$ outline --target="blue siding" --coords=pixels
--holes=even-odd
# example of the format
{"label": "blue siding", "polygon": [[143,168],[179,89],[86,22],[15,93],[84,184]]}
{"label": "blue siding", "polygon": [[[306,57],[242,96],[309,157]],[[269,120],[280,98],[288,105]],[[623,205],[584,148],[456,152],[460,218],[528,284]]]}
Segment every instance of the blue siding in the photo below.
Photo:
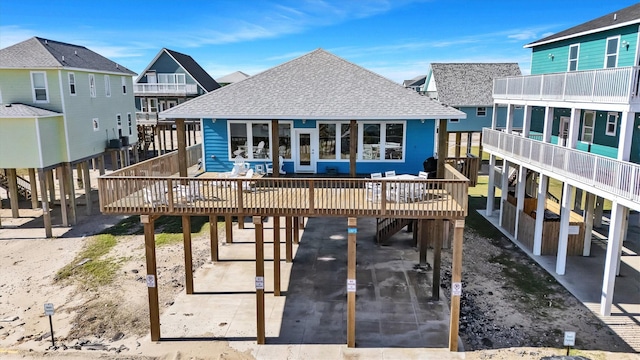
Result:
{"label": "blue siding", "polygon": [[294,130],[296,128],[316,128],[316,121],[314,120],[308,120],[303,123],[302,120],[294,120],[293,123]]}
{"label": "blue siding", "polygon": [[[461,119],[457,122],[448,121],[447,128],[448,132],[481,132],[483,128],[491,128],[493,112],[493,105],[485,107],[487,108],[486,116],[477,116],[477,107],[461,107],[458,109],[468,115],[466,119]],[[507,107],[499,107],[497,117],[497,127],[506,127]],[[513,126],[516,128],[522,128],[523,114],[524,112],[523,108],[516,108],[514,111],[514,122]]]}
{"label": "blue siding", "polygon": [[[569,46],[573,44],[580,44],[578,59],[578,70],[587,70],[604,68],[604,63],[606,47],[606,39],[609,37],[620,35],[620,39],[618,56],[618,67],[633,66],[635,57],[637,42],[638,24],[574,38],[534,47],[532,50],[532,55],[531,74],[537,74],[559,72],[567,72],[568,66]],[[620,46],[621,41],[626,41],[630,44],[628,48]],[[549,54],[553,54],[553,58],[549,58]]]}
{"label": "blue siding", "polygon": [[[399,173],[416,173],[423,169],[423,161],[434,154],[435,120],[428,120],[423,123],[417,120],[406,121],[405,161],[376,161],[358,162],[356,166],[357,173],[362,174],[374,172],[383,172],[389,170],[394,170]],[[203,119],[203,137],[205,156],[205,171],[212,172],[223,172],[232,170],[233,162],[229,157],[227,127],[227,120],[218,119],[215,123],[210,119]],[[327,172],[327,167],[334,167],[342,174],[349,173],[349,160],[335,161],[318,160],[317,165],[317,172],[321,174]],[[316,121],[308,121],[304,124],[297,119],[294,123],[294,128],[316,128]],[[288,173],[294,173],[294,165],[292,161],[285,159],[284,170]],[[253,165],[266,163],[262,161],[248,161]]]}

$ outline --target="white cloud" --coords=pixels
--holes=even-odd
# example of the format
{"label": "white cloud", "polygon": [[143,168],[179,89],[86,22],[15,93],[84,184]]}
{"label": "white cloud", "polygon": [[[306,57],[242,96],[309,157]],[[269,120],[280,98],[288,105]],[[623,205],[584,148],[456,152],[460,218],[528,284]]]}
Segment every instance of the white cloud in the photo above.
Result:
{"label": "white cloud", "polygon": [[9,26],[0,26],[0,34],[3,34],[0,37],[0,48],[4,48],[18,43],[28,39],[34,36],[36,36],[36,32],[34,30],[18,27],[20,26],[11,25]]}
{"label": "white cloud", "polygon": [[510,39],[518,40],[520,41],[524,41],[533,39],[537,38],[537,34],[534,31],[530,30],[526,30],[521,32],[508,35],[507,37]]}

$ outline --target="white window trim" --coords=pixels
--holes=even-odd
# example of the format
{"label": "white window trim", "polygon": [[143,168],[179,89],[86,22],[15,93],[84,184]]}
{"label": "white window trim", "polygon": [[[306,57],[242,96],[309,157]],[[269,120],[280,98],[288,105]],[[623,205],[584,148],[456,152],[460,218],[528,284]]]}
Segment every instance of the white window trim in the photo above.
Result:
{"label": "white window trim", "polygon": [[[77,83],[75,75],[75,74],[76,73],[70,72],[68,74],[68,82],[69,92],[70,96],[76,96],[77,94]],[[71,88],[72,82],[74,88],[72,92],[72,86]],[[71,80],[73,77],[73,83],[72,80]]]}
{"label": "white window trim", "polygon": [[[605,135],[610,136],[616,136],[617,132],[617,124],[619,116],[618,113],[614,112],[608,112],[607,115],[607,119],[605,131]],[[613,121],[614,128],[613,132],[609,132],[610,119],[613,115],[614,119],[614,123]]]}
{"label": "white window trim", "polygon": [[460,119],[448,119],[448,122],[451,123],[459,123]]}
{"label": "white window trim", "polygon": [[105,85],[105,96],[107,97],[111,97],[111,91],[110,76],[108,75],[104,75]]}
{"label": "white window trim", "polygon": [[[358,161],[367,163],[372,162],[404,162],[406,158],[406,132],[407,130],[406,121],[360,121],[358,124],[358,144],[357,159]],[[402,156],[401,159],[386,159],[381,155],[380,159],[363,159],[364,151],[364,126],[367,124],[403,124]],[[384,131],[381,125],[380,138],[380,154],[386,154],[386,126],[384,126]],[[347,158],[343,161],[349,161]]]}
{"label": "white window trim", "polygon": [[[271,162],[271,149],[274,144],[270,144],[269,151],[266,158],[254,159],[253,156],[253,146],[252,141],[253,137],[251,125],[256,124],[268,124],[268,128],[269,140],[271,140],[272,130],[271,120],[227,120],[227,133],[228,134],[227,147],[230,162],[234,160],[233,150],[231,147],[231,133],[230,129],[231,125],[235,123],[245,124],[247,129],[247,150],[245,155],[251,155],[243,157],[247,161],[254,161]],[[291,132],[293,133],[293,121],[279,121],[278,124],[291,123]]]}
{"label": "white window trim", "polygon": [[[487,115],[487,107],[476,107],[476,116],[479,117],[486,117]],[[484,109],[484,113],[482,116],[480,113],[480,109]]]}
{"label": "white window trim", "polygon": [[[589,143],[593,143],[595,125],[596,113],[595,111],[585,111],[583,120],[581,136],[581,142]],[[591,141],[584,141],[585,129],[588,127],[592,128],[591,129]],[[587,114],[592,114],[593,118],[591,127],[586,125],[586,120]]]}
{"label": "white window trim", "polygon": [[615,53],[616,59],[614,67],[618,67],[620,41],[621,35],[616,35],[618,36],[612,36],[607,38],[605,44],[605,48],[604,61],[603,68],[607,68],[607,60],[609,56],[613,56],[608,54],[608,48],[609,40],[612,39],[617,38],[617,42],[616,51]]}
{"label": "white window trim", "polygon": [[[330,159],[320,159],[319,154],[317,160],[319,162],[334,162],[338,161],[343,162],[348,162],[350,159],[341,159],[341,151],[342,153],[341,144],[342,142],[340,141],[342,133],[342,128],[341,130],[343,124],[351,124],[347,121],[320,121],[316,123],[316,128],[319,135],[319,130],[320,124],[332,124],[336,125],[336,135],[335,133],[336,138],[335,151],[334,158]],[[360,128],[360,126],[357,127]]]}
{"label": "white window trim", "polygon": [[125,76],[121,76],[121,82],[122,90],[122,94],[125,95],[127,94],[127,89],[126,78]]}
{"label": "white window trim", "polygon": [[[42,71],[31,71],[30,74],[31,85],[33,100],[34,103],[49,103],[49,96],[48,85],[47,76],[46,72]],[[36,90],[33,77],[33,74],[43,74],[44,78],[44,86],[46,98],[45,100],[37,100],[36,95]]]}
{"label": "white window trim", "polygon": [[571,60],[572,62],[571,55],[571,50],[573,47],[577,47],[576,57],[575,59],[576,67],[574,71],[578,71],[579,61],[580,45],[578,42],[577,44],[573,44],[569,46],[568,59],[567,68],[567,72],[572,71],[570,70]]}
{"label": "white window trim", "polygon": [[122,117],[120,113],[117,113],[116,116],[116,128],[117,130],[121,130],[122,128]]}
{"label": "white window trim", "polygon": [[[95,98],[97,94],[96,93],[96,86],[95,75],[90,73],[88,76],[89,85],[90,95],[91,98]],[[93,85],[92,83],[93,81]]]}

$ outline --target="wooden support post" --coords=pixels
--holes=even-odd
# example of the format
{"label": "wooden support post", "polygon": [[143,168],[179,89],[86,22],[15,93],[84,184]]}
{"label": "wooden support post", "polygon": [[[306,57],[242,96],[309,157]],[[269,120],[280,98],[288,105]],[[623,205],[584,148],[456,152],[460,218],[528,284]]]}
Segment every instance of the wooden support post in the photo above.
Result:
{"label": "wooden support post", "polygon": [[71,225],[76,225],[77,221],[77,208],[75,192],[73,173],[73,169],[70,163],[64,163],[64,172],[68,186],[67,187],[67,192],[69,196],[69,220]]}
{"label": "wooden support post", "polygon": [[590,256],[592,236],[594,213],[595,195],[591,193],[587,192],[586,197],[586,201],[584,215],[584,224],[585,230],[583,248],[583,256]]}
{"label": "wooden support post", "polygon": [[187,294],[193,294],[193,269],[192,252],[191,229],[191,220],[189,215],[183,215],[182,218],[182,225],[184,245],[185,274],[185,286]]}
{"label": "wooden support post", "polygon": [[178,149],[179,174],[180,177],[188,177],[187,170],[186,144],[185,123],[185,119],[177,119],[176,121]]}
{"label": "wooden support post", "polygon": [[467,132],[467,143],[465,155],[466,157],[466,154],[470,154],[471,152],[472,147],[472,143],[473,133],[471,132]]}
{"label": "wooden support post", "polygon": [[82,168],[84,176],[85,199],[86,203],[86,215],[89,216],[92,214],[92,206],[93,204],[91,182],[89,170],[89,164],[87,160]]}
{"label": "wooden support post", "polygon": [[[447,232],[444,231],[433,238],[433,261],[432,284],[432,298],[435,302],[439,300],[440,284],[441,262],[441,253],[444,237]],[[448,226],[446,219],[443,224],[441,224],[443,229]],[[442,222],[444,221],[438,220],[433,220],[433,223],[438,222]]]}
{"label": "wooden support post", "polygon": [[46,180],[48,189],[49,203],[51,208],[54,204],[55,200],[55,185],[53,172],[55,170],[51,169],[45,172]]}
{"label": "wooden support post", "polygon": [[305,218],[304,216],[300,216],[300,221],[299,226],[300,224],[300,229],[303,230],[305,229]]}
{"label": "wooden support post", "polygon": [[[39,184],[41,191],[41,199],[43,219],[45,230],[45,234],[46,238],[52,238],[52,228],[51,215],[49,209],[49,203],[47,197],[47,179],[45,173],[42,169],[38,169],[38,178]],[[34,188],[36,184],[32,184],[32,188]]]}
{"label": "wooden support post", "polygon": [[32,209],[36,209],[39,207],[38,198],[38,184],[36,178],[35,169],[33,168],[29,168],[28,170],[30,187],[32,188],[30,189],[31,195],[31,203]]}
{"label": "wooden support post", "polygon": [[225,227],[226,243],[233,243],[232,220],[232,219],[231,215],[225,215]]}
{"label": "wooden support post", "polygon": [[358,141],[357,132],[358,134],[357,127],[357,120],[350,120],[350,147],[349,151],[350,165],[350,176],[355,178],[357,171],[356,173],[357,156],[356,158],[357,152],[357,145]]}
{"label": "wooden support post", "polygon": [[146,280],[148,290],[149,306],[150,323],[151,341],[159,341],[160,337],[160,316],[158,296],[156,261],[154,223],[154,217],[147,215],[141,215],[140,218],[144,226],[145,244],[145,254],[147,271]]}
{"label": "wooden support post", "polygon": [[414,247],[418,247],[419,243],[418,240],[418,236],[419,220],[413,220],[412,223],[412,227],[411,229],[412,233],[413,245]]}
{"label": "wooden support post", "polygon": [[111,167],[112,171],[119,169],[118,164],[118,151],[114,150],[112,150],[111,152],[110,150],[111,156]]}
{"label": "wooden support post", "polygon": [[254,216],[253,221],[255,228],[255,240],[256,246],[255,250],[256,258],[256,276],[255,280],[256,290],[256,304],[257,326],[257,344],[265,344],[265,301],[264,290],[265,286],[264,275],[264,245],[262,216]]}
{"label": "wooden support post", "polygon": [[292,219],[290,216],[286,216],[288,217],[285,217],[285,240],[286,262],[291,264],[293,255],[292,234]]}
{"label": "wooden support post", "polygon": [[300,218],[297,216],[296,215],[293,219],[293,241],[295,244],[299,244],[300,237],[299,233],[300,229],[299,222]]}
{"label": "wooden support post", "polygon": [[465,221],[463,220],[455,220],[454,234],[452,256],[452,286],[450,320],[449,349],[451,351],[458,351],[458,346],[459,319],[460,315],[460,302],[462,287],[461,289],[462,265],[462,257],[463,243],[464,227]]}
{"label": "wooden support post", "polygon": [[237,218],[238,229],[245,229],[245,217],[242,215],[238,215]]}
{"label": "wooden support post", "polygon": [[449,138],[447,130],[447,119],[440,119],[438,125],[438,147],[437,170],[437,178],[444,178],[444,169],[445,161],[448,155],[448,138]]}
{"label": "wooden support post", "polygon": [[478,154],[479,162],[478,160],[479,172],[482,168],[483,150],[482,140],[482,136],[483,136],[482,132],[480,132],[479,139],[479,149]]}
{"label": "wooden support post", "polygon": [[274,257],[273,263],[274,267],[274,296],[281,296],[281,281],[280,246],[280,216],[273,216],[273,235]]}
{"label": "wooden support post", "polygon": [[56,175],[58,175],[59,189],[60,202],[62,219],[62,226],[69,227],[69,221],[67,203],[67,195],[66,197],[67,192],[66,188],[68,187],[67,183],[65,180],[66,176],[63,165],[56,168]]}
{"label": "wooden support post", "polygon": [[428,237],[429,233],[433,233],[432,228],[433,230],[434,220],[420,220],[417,228],[419,243],[419,266],[427,266],[427,244],[429,236]]}
{"label": "wooden support post", "polygon": [[215,262],[219,261],[218,246],[218,232],[217,215],[209,215],[210,235],[211,257],[211,262]]}
{"label": "wooden support post", "polygon": [[105,165],[104,154],[103,154],[99,156],[98,159],[99,175],[103,175],[106,173],[105,170]]}
{"label": "wooden support post", "polygon": [[279,130],[278,119],[274,120],[271,120],[271,126],[272,130],[271,139],[271,152],[272,166],[273,170],[272,177],[276,177],[276,178],[280,176],[280,165],[281,167],[279,156],[280,156],[279,149]]}
{"label": "wooden support post", "polygon": [[598,196],[596,199],[596,202],[594,216],[594,220],[593,227],[596,228],[602,228],[602,224],[604,205],[604,198]]}
{"label": "wooden support post", "polygon": [[9,196],[12,213],[13,218],[19,218],[19,201],[18,194],[17,175],[16,168],[11,169],[7,169],[7,173],[9,185],[9,190],[8,194]]}
{"label": "wooden support post", "polygon": [[347,345],[350,349],[355,347],[356,315],[356,249],[357,227],[357,218],[351,217],[348,220],[348,252],[347,285]]}
{"label": "wooden support post", "polygon": [[76,163],[76,171],[77,177],[76,184],[78,187],[78,189],[83,189],[84,187],[84,176],[82,169],[83,165],[82,163],[78,163],[77,165]]}
{"label": "wooden support post", "polygon": [[456,132],[455,135],[455,157],[458,158],[460,157],[461,151],[461,143],[462,133],[460,132]]}

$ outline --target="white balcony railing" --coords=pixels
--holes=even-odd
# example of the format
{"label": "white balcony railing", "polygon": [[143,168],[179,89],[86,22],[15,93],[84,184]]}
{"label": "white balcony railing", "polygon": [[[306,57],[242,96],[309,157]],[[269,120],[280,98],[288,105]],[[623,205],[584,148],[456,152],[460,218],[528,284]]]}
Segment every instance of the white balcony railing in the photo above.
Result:
{"label": "white balcony railing", "polygon": [[546,170],[549,175],[559,175],[580,184],[590,186],[612,195],[616,198],[624,200],[628,203],[635,204],[632,208],[637,208],[640,201],[640,164],[616,160],[598,155],[547,143],[496,130],[484,128],[482,140],[484,149],[499,156],[516,161],[522,162],[524,166],[530,165],[532,169]]}
{"label": "white balcony railing", "polygon": [[640,67],[622,67],[616,68],[534,75],[502,78],[494,79],[493,88],[493,99],[534,100],[592,102],[622,104],[628,104],[640,101],[638,96],[639,86]]}
{"label": "white balcony railing", "polygon": [[197,94],[197,84],[187,84],[165,83],[141,83],[139,84],[134,84],[134,93],[139,94],[173,94],[190,95]]}

